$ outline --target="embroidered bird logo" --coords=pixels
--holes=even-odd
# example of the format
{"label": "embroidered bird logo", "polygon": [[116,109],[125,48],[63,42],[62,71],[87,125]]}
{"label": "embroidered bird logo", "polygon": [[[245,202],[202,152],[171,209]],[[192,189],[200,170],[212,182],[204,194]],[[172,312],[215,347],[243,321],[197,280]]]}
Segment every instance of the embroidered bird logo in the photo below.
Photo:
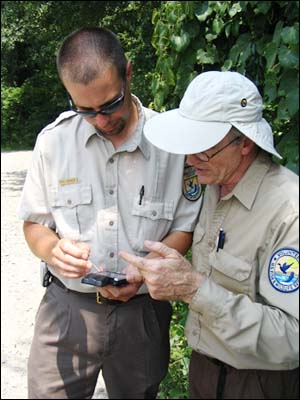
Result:
{"label": "embroidered bird logo", "polygon": [[285,261],[283,265],[282,266],[279,262],[278,264],[280,268],[281,271],[285,274],[286,274],[288,269],[293,265],[293,261],[291,264],[287,264]]}

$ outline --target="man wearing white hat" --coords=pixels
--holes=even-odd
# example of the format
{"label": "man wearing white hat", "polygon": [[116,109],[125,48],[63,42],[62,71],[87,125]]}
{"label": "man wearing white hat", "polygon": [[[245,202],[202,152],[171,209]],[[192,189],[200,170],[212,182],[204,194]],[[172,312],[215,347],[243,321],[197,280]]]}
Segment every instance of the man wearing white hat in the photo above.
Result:
{"label": "man wearing white hat", "polygon": [[262,116],[262,99],[255,85],[244,76],[236,72],[223,72],[211,71],[200,74],[189,85],[181,101],[179,108],[159,114],[146,123],[145,130],[147,139],[158,147],[171,153],[188,154],[187,162],[195,168],[200,183],[207,185],[199,220],[194,233],[192,265],[177,252],[158,242],[145,241],[146,248],[159,254],[161,258],[148,260],[121,251],[121,256],[139,269],[142,277],[128,276],[132,281],[144,279],[151,295],[154,299],[183,301],[189,304],[189,312],[185,330],[189,345],[193,349],[190,365],[190,398],[293,399],[299,398],[299,258],[298,209],[299,187],[298,176],[286,168],[273,162],[271,155],[281,158],[274,147],[271,127]]}

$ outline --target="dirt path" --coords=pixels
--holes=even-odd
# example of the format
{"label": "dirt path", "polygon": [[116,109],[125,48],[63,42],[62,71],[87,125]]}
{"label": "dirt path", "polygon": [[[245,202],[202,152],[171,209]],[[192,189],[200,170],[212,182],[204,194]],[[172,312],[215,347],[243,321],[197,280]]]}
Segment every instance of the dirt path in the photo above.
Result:
{"label": "dirt path", "polygon": [[[16,211],[27,170],[31,159],[31,151],[21,151],[19,152],[9,152],[1,153],[1,277],[1,399],[27,399],[27,362],[31,340],[33,334],[34,318],[44,290],[40,284],[39,261],[29,250],[23,236],[22,222],[17,219]],[[93,399],[106,399],[107,397],[102,377],[100,375]]]}

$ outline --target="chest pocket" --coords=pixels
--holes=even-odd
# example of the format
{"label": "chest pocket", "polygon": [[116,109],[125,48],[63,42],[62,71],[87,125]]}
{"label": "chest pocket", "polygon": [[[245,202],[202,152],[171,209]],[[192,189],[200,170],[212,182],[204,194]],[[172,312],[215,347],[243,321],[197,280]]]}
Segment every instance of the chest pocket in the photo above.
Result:
{"label": "chest pocket", "polygon": [[156,241],[160,241],[169,233],[174,217],[174,201],[160,202],[151,201],[145,197],[141,205],[139,205],[139,196],[134,198],[133,207],[131,213],[133,217],[131,226],[128,233],[130,243],[134,250],[139,251],[145,251],[144,246],[144,241],[147,239]]}
{"label": "chest pocket", "polygon": [[211,277],[214,281],[229,290],[236,293],[248,294],[253,301],[255,298],[255,268],[247,262],[226,252],[220,248],[218,252],[214,251],[209,254],[209,262],[212,268]]}
{"label": "chest pocket", "polygon": [[53,214],[59,234],[62,236],[71,238],[75,240],[77,239],[83,228],[83,224],[87,225],[92,213],[87,206],[92,203],[92,189],[91,185],[76,184],[76,185],[57,186],[52,189],[50,202]]}

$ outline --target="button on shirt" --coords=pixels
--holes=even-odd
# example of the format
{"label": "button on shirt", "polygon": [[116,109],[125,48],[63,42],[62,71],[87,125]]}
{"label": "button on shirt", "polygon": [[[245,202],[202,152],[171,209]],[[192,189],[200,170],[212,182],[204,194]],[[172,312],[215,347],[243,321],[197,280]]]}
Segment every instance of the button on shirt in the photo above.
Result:
{"label": "button on shirt", "polygon": [[[49,125],[39,134],[32,158],[32,164],[28,172],[22,194],[19,210],[19,218],[34,222],[50,227],[58,233],[59,237],[88,243],[91,247],[91,261],[97,265],[112,271],[122,271],[127,264],[118,257],[118,251],[123,250],[146,256],[144,245],[146,239],[159,241],[174,231],[193,232],[202,200],[189,201],[182,194],[182,188],[184,164],[184,156],[170,154],[162,151],[150,144],[143,135],[143,128],[145,121],[156,113],[143,107],[137,98],[132,96],[138,108],[139,120],[135,133],[117,149],[81,117],[72,112],[62,113],[55,122]],[[58,277],[68,288],[84,292],[96,291],[94,287],[80,283],[80,279],[69,279]],[[144,194],[141,199],[140,190],[144,185]],[[56,274],[55,270],[49,266],[52,273]]]}
{"label": "button on shirt", "polygon": [[[219,188],[215,186],[207,186],[199,221],[195,229],[193,243],[193,266],[207,278],[197,291],[190,305],[190,311],[186,326],[186,333],[189,344],[194,350],[222,361],[239,369],[253,369],[282,370],[296,368],[299,364],[299,289],[295,290],[297,282],[299,286],[299,269],[294,271],[298,276],[292,292],[279,292],[271,283],[269,276],[271,259],[275,252],[285,248],[299,250],[299,221],[298,217],[299,185],[298,176],[284,167],[272,163],[268,155],[261,152],[232,192],[219,201]],[[223,249],[216,251],[218,235],[221,228],[225,233],[225,241]]]}

